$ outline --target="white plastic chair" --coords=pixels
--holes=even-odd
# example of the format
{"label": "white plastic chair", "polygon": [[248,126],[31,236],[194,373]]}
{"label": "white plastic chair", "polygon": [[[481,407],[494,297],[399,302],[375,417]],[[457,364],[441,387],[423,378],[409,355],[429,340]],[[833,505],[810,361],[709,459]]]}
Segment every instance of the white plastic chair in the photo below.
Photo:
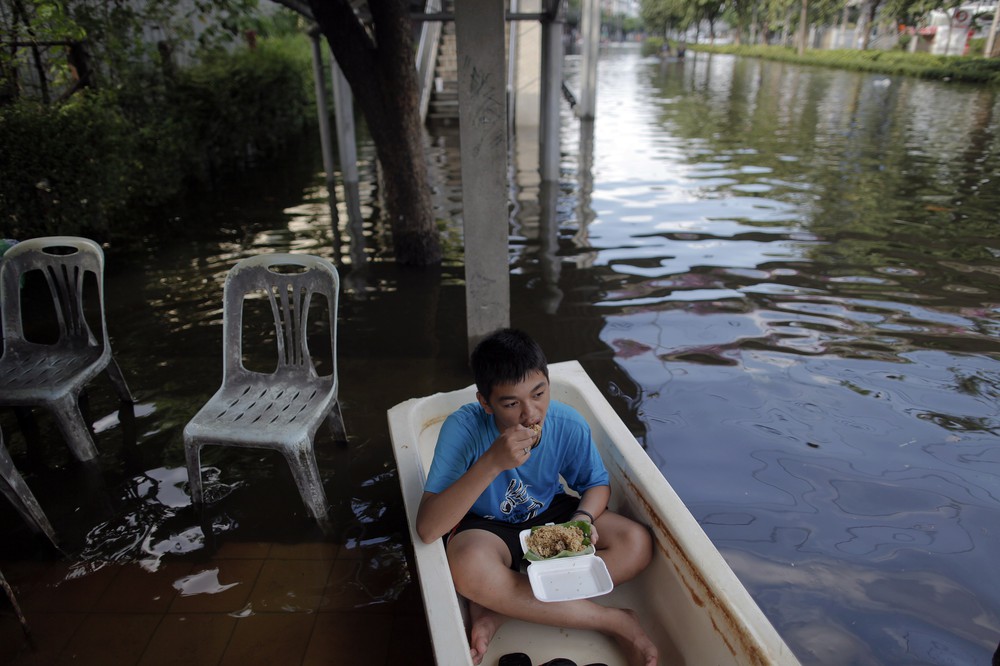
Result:
{"label": "white plastic chair", "polygon": [[[230,270],[224,286],[223,337],[224,354],[222,386],[183,429],[191,497],[195,504],[204,504],[200,457],[202,447],[206,444],[276,449],[284,454],[309,514],[320,523],[327,519],[328,505],[314,454],[314,439],[317,429],[326,418],[337,440],[347,440],[338,398],[338,379],[336,357],[336,334],[339,276],[334,266],[325,259],[309,255],[269,254],[242,259]],[[273,373],[248,370],[243,363],[244,304],[248,296],[265,293],[274,319],[278,362]],[[328,375],[318,376],[308,345],[310,303],[316,294],[326,298],[328,317],[323,333],[328,335],[333,370]]]}
{"label": "white plastic chair", "polygon": [[55,531],[29,488],[15,467],[4,445],[2,432],[0,432],[0,492],[13,504],[16,509],[35,531],[43,534],[48,537],[51,542],[58,547]]}
{"label": "white plastic chair", "polygon": [[[105,320],[103,279],[104,256],[100,247],[91,240],[74,237],[43,237],[20,242],[8,250],[0,260],[0,292],[3,327],[3,354],[0,358],[0,405],[20,407],[40,406],[52,411],[73,454],[82,462],[97,457],[97,448],[79,406],[80,393],[93,378],[103,371],[107,372],[122,402],[134,402],[117,362],[113,358]],[[45,277],[52,297],[59,335],[54,343],[40,343],[26,339],[24,315],[28,310],[22,304],[22,278],[31,271],[40,271]],[[86,319],[85,284],[88,273],[95,278],[100,322],[99,335],[95,335]]]}

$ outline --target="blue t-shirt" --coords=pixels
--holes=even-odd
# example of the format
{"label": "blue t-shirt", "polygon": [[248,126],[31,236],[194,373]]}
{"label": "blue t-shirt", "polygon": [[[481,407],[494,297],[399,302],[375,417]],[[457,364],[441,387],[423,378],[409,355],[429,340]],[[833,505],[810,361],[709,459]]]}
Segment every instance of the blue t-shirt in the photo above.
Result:
{"label": "blue t-shirt", "polygon": [[[589,425],[573,407],[552,400],[543,423],[541,441],[524,464],[501,473],[472,505],[471,512],[480,517],[514,523],[518,523],[532,518],[546,509],[555,495],[564,491],[558,475],[563,477],[570,488],[580,494],[592,487],[609,484],[609,477],[591,436]],[[483,455],[500,435],[493,417],[478,402],[464,405],[449,416],[442,426],[425,487],[428,492],[439,493],[447,489]]]}

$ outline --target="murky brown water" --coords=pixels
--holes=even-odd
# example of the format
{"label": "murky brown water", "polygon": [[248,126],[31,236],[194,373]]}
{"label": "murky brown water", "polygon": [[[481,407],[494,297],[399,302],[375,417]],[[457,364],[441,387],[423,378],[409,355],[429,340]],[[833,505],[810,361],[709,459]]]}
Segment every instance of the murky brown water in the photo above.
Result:
{"label": "murky brown water", "polygon": [[[1000,550],[999,397],[1000,239],[995,227],[1000,201],[1000,111],[994,90],[694,54],[677,64],[641,59],[635,49],[609,49],[601,57],[597,122],[583,125],[564,108],[563,171],[558,187],[539,186],[531,171],[517,173],[511,229],[512,322],[537,336],[553,360],[580,359],[804,664],[986,664],[1000,637],[1000,580],[994,554]],[[109,249],[107,284],[113,346],[140,404],[119,419],[109,385],[90,391],[102,458],[89,471],[71,463],[57,435],[29,456],[12,413],[0,413],[9,446],[78,562],[145,561],[150,567],[224,541],[292,541],[324,539],[306,519],[287,469],[277,456],[206,450],[204,464],[219,468],[210,489],[216,501],[204,517],[188,506],[181,429],[221,380],[221,287],[227,269],[243,255],[274,251],[312,252],[337,261],[343,277],[339,341],[342,405],[350,439],[347,448],[322,440],[317,452],[339,527],[335,540],[366,546],[367,603],[391,605],[416,576],[406,563],[406,531],[385,420],[385,409],[407,398],[466,385],[464,301],[460,247],[461,215],[455,129],[431,132],[439,216],[449,221],[449,258],[439,270],[402,271],[389,260],[384,229],[369,220],[374,209],[370,145],[361,145],[364,226],[331,225],[315,146],[308,141],[277,164],[247,175],[240,183],[171,212],[175,219],[148,233],[142,251]],[[3,558],[52,558],[4,504],[0,509]],[[569,59],[567,82],[576,91],[576,59]],[[52,425],[39,415],[43,435]]]}

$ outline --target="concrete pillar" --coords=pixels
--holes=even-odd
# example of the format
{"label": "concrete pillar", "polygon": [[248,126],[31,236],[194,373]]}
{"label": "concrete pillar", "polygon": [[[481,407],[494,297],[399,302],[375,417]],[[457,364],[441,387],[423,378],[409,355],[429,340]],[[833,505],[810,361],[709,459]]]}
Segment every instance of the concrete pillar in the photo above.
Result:
{"label": "concrete pillar", "polygon": [[[515,79],[511,82],[516,102],[514,106],[514,125],[518,133],[523,128],[529,128],[535,133],[540,124],[541,90],[540,64],[543,60],[542,51],[542,23],[537,21],[517,21],[511,23],[511,31],[516,33],[516,54],[511,55]],[[537,13],[542,11],[542,0],[518,0],[517,11],[527,13]]]}
{"label": "concrete pillar", "polygon": [[327,95],[320,43],[321,35],[318,30],[310,31],[311,42],[315,92],[317,107],[323,165],[326,176],[326,183],[332,211],[335,211],[335,197],[334,174],[335,169],[332,152],[331,131],[327,103]]}
{"label": "concrete pillar", "polygon": [[581,78],[582,82],[581,91],[581,96],[575,108],[578,118],[594,119],[596,110],[596,95],[597,65],[600,41],[600,5],[599,0],[582,0],[581,13],[581,22],[583,45],[583,53]]}
{"label": "concrete pillar", "polygon": [[348,82],[338,64],[334,60],[331,67],[339,157],[342,176],[345,182],[358,183],[356,135],[353,107],[353,96]]}
{"label": "concrete pillar", "polygon": [[540,153],[540,168],[542,181],[558,181],[560,168],[560,105],[562,84],[563,44],[563,18],[560,9],[551,19],[543,23],[542,50],[542,95],[540,136],[541,140]]}
{"label": "concrete pillar", "polygon": [[507,145],[504,25],[504,0],[464,0],[454,5],[458,69],[459,119],[465,251],[467,330],[470,351],[478,341],[497,328],[510,326],[510,299],[508,257]]}

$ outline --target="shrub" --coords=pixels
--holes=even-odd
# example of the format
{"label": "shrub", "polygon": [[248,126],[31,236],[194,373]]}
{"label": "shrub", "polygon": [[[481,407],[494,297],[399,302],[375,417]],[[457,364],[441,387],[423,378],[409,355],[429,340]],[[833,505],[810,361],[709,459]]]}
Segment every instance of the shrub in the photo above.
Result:
{"label": "shrub", "polygon": [[656,55],[660,53],[664,43],[664,39],[659,37],[648,37],[641,43],[641,55],[645,57]]}
{"label": "shrub", "polygon": [[261,48],[232,55],[216,54],[201,65],[177,73],[172,82],[137,69],[131,75],[136,83],[105,91],[86,90],[71,97],[66,103],[48,106],[22,99],[0,110],[0,236],[20,238],[49,234],[75,234],[105,237],[126,231],[142,207],[162,204],[182,192],[186,184],[205,183],[275,151],[308,120],[309,69],[295,53],[297,48]]}
{"label": "shrub", "polygon": [[280,51],[258,50],[209,58],[204,63],[180,73],[168,96],[175,115],[183,121],[188,141],[192,143],[188,172],[203,181],[210,180],[216,174],[251,163],[259,156],[272,154],[292,132],[302,129],[305,116],[304,72],[294,62],[283,57]]}
{"label": "shrub", "polygon": [[0,208],[3,212],[2,226],[5,235],[16,238],[38,235],[86,231],[105,232],[111,219],[129,200],[129,180],[135,145],[127,124],[108,96],[89,93],[75,96],[70,103],[55,108],[31,102],[21,102],[0,110],[0,144],[5,147],[0,153]]}
{"label": "shrub", "polygon": [[698,50],[725,53],[805,64],[835,67],[860,71],[899,75],[909,75],[923,78],[984,83],[1000,83],[1000,59],[991,59],[967,56],[944,56],[927,53],[911,53],[895,51],[865,50],[808,50],[800,57],[794,49],[783,47],[755,46],[719,46],[697,45]]}

